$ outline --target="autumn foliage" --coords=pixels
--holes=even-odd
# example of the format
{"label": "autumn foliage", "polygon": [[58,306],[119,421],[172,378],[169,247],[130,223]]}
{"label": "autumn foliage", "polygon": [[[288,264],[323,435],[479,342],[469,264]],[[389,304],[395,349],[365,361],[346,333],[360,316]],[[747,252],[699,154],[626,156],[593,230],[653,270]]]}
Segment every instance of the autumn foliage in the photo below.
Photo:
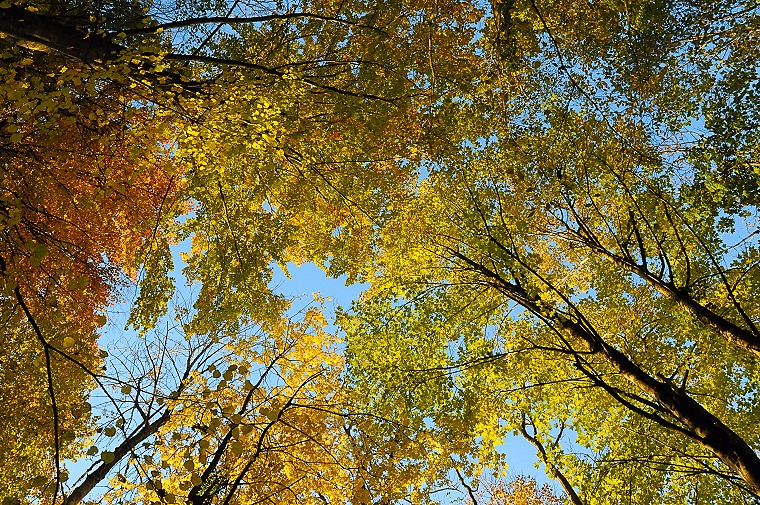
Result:
{"label": "autumn foliage", "polygon": [[[105,310],[118,299],[118,289],[127,282],[137,282],[141,261],[163,245],[166,226],[173,217],[182,173],[170,157],[168,130],[148,111],[136,105],[139,98],[99,85],[94,88],[82,82],[79,73],[71,73],[68,92],[63,94],[52,79],[31,70],[31,56],[1,70],[4,76],[0,145],[2,184],[0,197],[2,294],[0,310],[7,339],[3,349],[2,372],[3,432],[0,436],[4,454],[1,487],[28,486],[37,477],[45,475],[54,438],[51,394],[46,376],[50,375],[58,415],[59,447],[67,448],[90,428],[86,391],[94,385],[91,374],[99,369],[102,358],[97,342],[97,330],[105,323]],[[66,74],[65,60],[43,61],[49,70],[59,65]]]}
{"label": "autumn foliage", "polygon": [[521,475],[519,475],[508,480],[499,480],[492,482],[487,482],[484,488],[480,502],[490,505],[559,505],[563,503],[562,497],[556,495],[552,488],[547,483],[539,484],[534,478]]}
{"label": "autumn foliage", "polygon": [[[760,246],[757,223],[760,12],[755,2],[514,0],[488,2],[407,0],[270,2],[6,0],[0,4],[0,309],[4,340],[0,355],[0,493],[3,504],[77,505],[87,502],[212,505],[388,505],[462,500],[484,504],[744,503],[760,495],[760,365]],[[333,277],[364,283],[365,293],[330,319],[329,300],[294,301],[279,291],[277,275],[309,261]],[[563,496],[528,476],[489,484],[487,475],[505,475],[510,436],[524,437]]]}

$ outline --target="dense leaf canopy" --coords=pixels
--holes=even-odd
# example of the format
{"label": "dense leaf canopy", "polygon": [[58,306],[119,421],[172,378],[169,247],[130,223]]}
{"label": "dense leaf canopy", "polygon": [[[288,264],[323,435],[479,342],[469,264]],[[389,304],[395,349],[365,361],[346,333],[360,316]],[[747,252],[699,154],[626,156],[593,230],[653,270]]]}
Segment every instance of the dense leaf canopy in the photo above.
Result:
{"label": "dense leaf canopy", "polygon": [[[492,2],[394,0],[263,2],[6,0],[0,4],[0,276],[0,304],[5,340],[0,359],[0,493],[5,503],[189,503],[195,505],[277,503],[380,505],[453,501],[500,503],[748,503],[760,497],[759,373],[760,339],[758,212],[758,39],[760,16],[755,2],[514,0]],[[367,291],[330,326],[320,300],[299,311],[272,286],[274,270],[313,261],[332,276],[369,285]],[[509,434],[526,438],[563,497],[527,478],[506,479],[502,443]]]}

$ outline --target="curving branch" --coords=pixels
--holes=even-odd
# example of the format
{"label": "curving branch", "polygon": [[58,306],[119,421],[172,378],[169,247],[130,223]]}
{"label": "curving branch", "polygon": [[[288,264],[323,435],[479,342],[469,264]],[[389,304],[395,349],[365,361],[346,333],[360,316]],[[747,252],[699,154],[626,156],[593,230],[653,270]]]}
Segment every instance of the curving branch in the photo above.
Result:
{"label": "curving branch", "polygon": [[[579,322],[557,310],[555,306],[542,300],[536,295],[531,295],[523,288],[505,280],[496,272],[459,252],[453,252],[454,256],[466,264],[468,268],[488,279],[492,286],[509,299],[517,303],[545,322],[552,324],[587,347],[585,351],[577,351],[579,355],[585,354],[594,355],[602,359],[635,387],[658,403],[662,409],[683,425],[684,430],[675,430],[709,450],[745,481],[753,494],[760,497],[760,458],[744,439],[683,390],[674,386],[667,381],[661,381],[651,375],[599,335],[571,301],[563,296],[564,301],[573,309],[573,313],[579,317]],[[556,287],[514,254],[511,258],[538,279],[551,290],[562,296]],[[673,430],[673,426],[660,423],[664,428]]]}
{"label": "curving branch", "polygon": [[546,449],[541,442],[537,439],[536,434],[532,435],[528,432],[527,427],[529,423],[529,418],[524,414],[521,424],[519,428],[521,435],[537,449],[537,454],[540,460],[545,464],[551,475],[559,481],[570,502],[574,505],[585,505],[569,481],[556,465],[549,461]]}
{"label": "curving branch", "polygon": [[[54,462],[56,475],[55,482],[55,488],[53,496],[53,504],[56,501],[59,491],[61,491],[61,469],[59,424],[60,426],[59,414],[53,381],[50,353],[52,347],[43,335],[41,330],[36,321],[20,291],[19,285],[15,285],[13,291],[16,301],[21,308],[28,322],[31,326],[35,335],[42,345],[45,358],[45,365],[48,393],[50,397],[53,420],[54,448]],[[4,258],[0,255],[0,273],[7,276],[7,265]]]}
{"label": "curving branch", "polygon": [[372,30],[379,32],[387,36],[387,33],[378,27],[361,23],[347,19],[315,13],[305,12],[292,12],[294,13],[273,14],[260,16],[242,17],[220,16],[208,16],[198,17],[153,25],[142,28],[129,29],[122,32],[128,35],[143,34],[150,34],[159,33],[164,30],[197,26],[209,24],[233,25],[261,23],[280,20],[286,21],[296,19],[312,19],[329,22],[333,22],[353,27]]}

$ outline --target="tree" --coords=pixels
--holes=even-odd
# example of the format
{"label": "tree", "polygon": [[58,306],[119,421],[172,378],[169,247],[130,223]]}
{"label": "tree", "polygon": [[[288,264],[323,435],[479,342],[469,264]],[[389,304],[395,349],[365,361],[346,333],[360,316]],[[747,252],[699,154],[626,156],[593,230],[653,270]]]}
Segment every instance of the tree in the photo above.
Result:
{"label": "tree", "polygon": [[[385,393],[378,405],[394,404],[407,415],[452,427],[452,418],[460,418],[471,436],[490,442],[511,430],[533,441],[549,472],[574,489],[582,503],[715,501],[738,502],[760,495],[758,440],[752,428],[756,422],[758,315],[756,302],[757,248],[751,187],[758,182],[753,148],[744,134],[726,135],[727,128],[740,133],[753,115],[724,106],[726,98],[752,96],[757,77],[749,72],[757,58],[740,40],[758,20],[756,9],[740,2],[713,7],[695,3],[606,2],[594,7],[577,2],[515,2],[507,20],[502,16],[500,44],[512,44],[511,51],[493,53],[495,81],[470,100],[470,114],[480,111],[479,122],[467,121],[459,154],[444,156],[420,185],[419,197],[385,227],[380,269],[370,291],[343,321],[354,379]],[[702,131],[690,126],[705,117]]]}
{"label": "tree", "polygon": [[[478,60],[458,35],[473,32],[479,10],[470,5],[382,4],[315,2],[290,7],[175,3],[173,19],[141,2],[21,2],[0,4],[3,60],[3,149],[5,230],[2,254],[6,294],[3,300],[9,326],[18,325],[7,349],[3,403],[24,414],[21,430],[3,437],[13,451],[27,451],[31,456],[9,458],[7,475],[17,476],[4,491],[11,499],[77,503],[121,465],[128,470],[116,475],[119,491],[137,499],[163,498],[146,469],[151,464],[129,462],[139,443],[160,443],[166,432],[188,438],[188,451],[216,455],[195,484],[183,489],[187,481],[167,482],[173,494],[203,503],[210,478],[215,489],[229,488],[228,498],[245,495],[234,480],[249,473],[228,454],[239,452],[258,464],[268,426],[283,424],[258,415],[258,446],[237,446],[238,426],[215,426],[227,434],[206,446],[183,435],[188,418],[172,416],[173,408],[154,405],[190,387],[208,348],[192,339],[210,335],[247,336],[249,346],[234,359],[249,359],[249,350],[266,341],[246,333],[251,324],[274,330],[288,304],[269,287],[274,262],[317,260],[333,273],[359,277],[367,271],[377,228],[411,189],[414,169],[426,140],[436,98],[457,88],[450,75],[464,59]],[[188,281],[202,284],[190,320],[183,323],[183,333],[196,347],[150,348],[161,356],[182,355],[187,363],[177,371],[172,392],[159,387],[161,371],[147,370],[132,383],[104,374],[96,333],[124,283],[139,282],[140,288],[129,324],[144,334],[159,323],[174,292],[170,243],[191,237],[194,246],[186,258]],[[62,460],[81,456],[93,432],[125,436],[113,450],[91,452],[102,459],[79,485],[67,485]],[[122,396],[106,393],[116,415],[113,426],[92,415],[85,399],[93,386],[104,392],[115,382]],[[224,407],[257,417],[243,385],[224,402]],[[356,490],[363,497],[373,486],[368,462],[351,470],[368,475]],[[299,417],[291,433],[277,432],[286,439],[309,432]],[[15,375],[24,369],[29,393],[19,394]],[[352,451],[374,450],[374,438],[368,435]],[[335,438],[340,413],[324,423]],[[261,481],[274,486],[272,472],[262,469]],[[387,426],[376,437],[393,439]],[[146,397],[141,380],[153,385]],[[398,483],[414,480],[409,470]]]}
{"label": "tree", "polygon": [[336,349],[336,338],[324,332],[326,322],[318,306],[308,307],[292,318],[283,318],[265,328],[252,324],[234,336],[218,334],[187,335],[191,317],[185,305],[171,307],[176,316],[174,324],[109,349],[108,369],[92,376],[100,388],[90,398],[98,429],[83,458],[92,464],[80,477],[56,479],[55,474],[41,472],[28,486],[27,494],[47,503],[55,502],[58,494],[65,504],[77,505],[98,490],[106,502],[217,503],[365,503],[388,502],[416,497],[427,502],[430,486],[447,482],[442,462],[449,453],[427,454],[433,435],[353,409],[342,381],[343,359]]}
{"label": "tree", "polygon": [[[68,446],[89,429],[84,392],[93,385],[86,370],[96,370],[101,362],[95,330],[105,323],[104,313],[127,274],[136,276],[140,255],[164,240],[163,230],[172,217],[178,186],[178,168],[170,159],[162,144],[162,125],[149,115],[114,101],[107,90],[101,90],[101,102],[93,105],[82,85],[69,84],[83,94],[41,91],[50,83],[20,62],[19,67],[4,67],[2,161],[3,178],[0,211],[2,215],[2,241],[0,251],[3,292],[0,303],[6,342],[3,351],[2,401],[5,419],[2,437],[5,457],[0,486],[11,494],[27,485],[44,466],[45,447],[57,447],[56,461],[70,453]],[[21,85],[31,82],[39,87],[39,96],[32,90],[20,96]]]}
{"label": "tree", "polygon": [[[482,467],[503,464],[494,448],[509,430],[525,435],[573,502],[740,501],[759,492],[755,405],[757,353],[756,236],[745,219],[756,214],[756,115],[751,105],[757,89],[756,10],[752,2],[583,2],[518,0],[493,4],[491,16],[473,2],[396,2],[206,3],[181,0],[169,5],[118,2],[7,2],[0,4],[3,114],[4,232],[0,253],[6,291],[1,303],[11,331],[2,401],[24,410],[12,385],[16,370],[26,370],[32,408],[17,435],[30,442],[9,496],[22,500],[78,503],[109,478],[109,500],[217,502],[285,501],[379,503],[434,500],[435,487],[478,475]],[[342,372],[314,313],[295,326],[282,319],[290,304],[270,286],[274,266],[314,260],[332,275],[373,282],[371,291],[342,322],[349,338],[347,375]],[[151,366],[139,371],[127,351],[115,353],[120,375],[105,375],[96,339],[104,310],[127,279],[140,285],[128,324],[144,338],[173,316],[182,323],[139,356]],[[169,314],[174,288],[170,243],[187,239],[185,276],[198,295],[175,314]],[[61,458],[80,456],[97,430],[117,445],[90,449],[98,462],[80,484],[66,485]],[[95,384],[108,399],[113,419],[92,417],[83,400]],[[41,436],[26,428],[49,411]]]}
{"label": "tree", "polygon": [[[201,503],[220,502],[231,503],[286,499],[282,495],[315,498],[308,490],[329,494],[335,492],[336,473],[347,472],[333,448],[343,432],[335,425],[343,414],[338,381],[339,357],[331,352],[330,338],[320,330],[324,323],[318,311],[309,309],[298,323],[284,320],[265,334],[254,328],[230,338],[219,335],[206,335],[190,338],[182,335],[182,324],[145,341],[141,356],[119,352],[114,375],[102,378],[111,418],[101,425],[99,441],[106,448],[91,447],[88,452],[95,461],[87,473],[64,493],[65,503],[78,504],[111,475],[109,489],[104,495],[109,502],[123,500]],[[321,483],[331,483],[329,492]]]}

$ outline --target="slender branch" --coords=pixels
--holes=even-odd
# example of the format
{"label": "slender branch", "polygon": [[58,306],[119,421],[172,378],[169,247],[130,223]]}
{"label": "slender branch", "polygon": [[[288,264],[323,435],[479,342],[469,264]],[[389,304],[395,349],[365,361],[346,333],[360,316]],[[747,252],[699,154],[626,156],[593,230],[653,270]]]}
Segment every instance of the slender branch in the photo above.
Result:
{"label": "slender branch", "polygon": [[[170,61],[195,62],[229,66],[260,71],[268,75],[276,76],[282,78],[288,74],[278,68],[280,67],[269,67],[255,63],[246,61],[229,59],[211,56],[173,53],[163,55],[163,59]],[[323,90],[333,92],[337,94],[359,98],[377,100],[391,104],[395,104],[401,97],[390,98],[384,97],[370,93],[361,93],[341,88],[320,82],[314,78],[308,77],[296,77],[301,81]]]}
{"label": "slender branch", "polygon": [[[59,492],[61,481],[60,458],[59,422],[59,415],[53,381],[50,357],[50,345],[44,337],[41,330],[26,303],[20,291],[18,284],[14,286],[13,292],[17,302],[22,309],[37,338],[42,345],[45,357],[46,367],[47,388],[51,401],[51,406],[53,418],[54,446],[54,461],[56,473],[55,490],[53,496],[53,503],[55,503]],[[0,268],[2,275],[7,276],[7,265],[4,258],[0,255]],[[65,493],[62,498],[65,500]]]}
{"label": "slender branch", "polygon": [[537,448],[539,458],[546,466],[550,472],[560,483],[563,489],[568,496],[573,505],[585,505],[569,481],[559,469],[556,465],[549,461],[547,453],[542,443],[536,437],[529,434],[527,430],[525,415],[519,429],[523,437]]}
{"label": "slender branch", "polygon": [[388,34],[378,27],[357,22],[342,18],[307,12],[293,12],[295,13],[273,14],[260,16],[242,17],[218,16],[208,16],[191,18],[139,28],[124,30],[123,33],[130,35],[159,33],[160,31],[181,28],[210,24],[232,25],[262,23],[270,21],[300,19],[314,19],[322,21],[333,22],[359,28],[364,28],[380,32],[386,35]]}
{"label": "slender branch", "polygon": [[461,484],[465,488],[472,503],[472,505],[479,505],[473,489],[469,484],[467,484],[465,480],[458,467],[453,467]]}

